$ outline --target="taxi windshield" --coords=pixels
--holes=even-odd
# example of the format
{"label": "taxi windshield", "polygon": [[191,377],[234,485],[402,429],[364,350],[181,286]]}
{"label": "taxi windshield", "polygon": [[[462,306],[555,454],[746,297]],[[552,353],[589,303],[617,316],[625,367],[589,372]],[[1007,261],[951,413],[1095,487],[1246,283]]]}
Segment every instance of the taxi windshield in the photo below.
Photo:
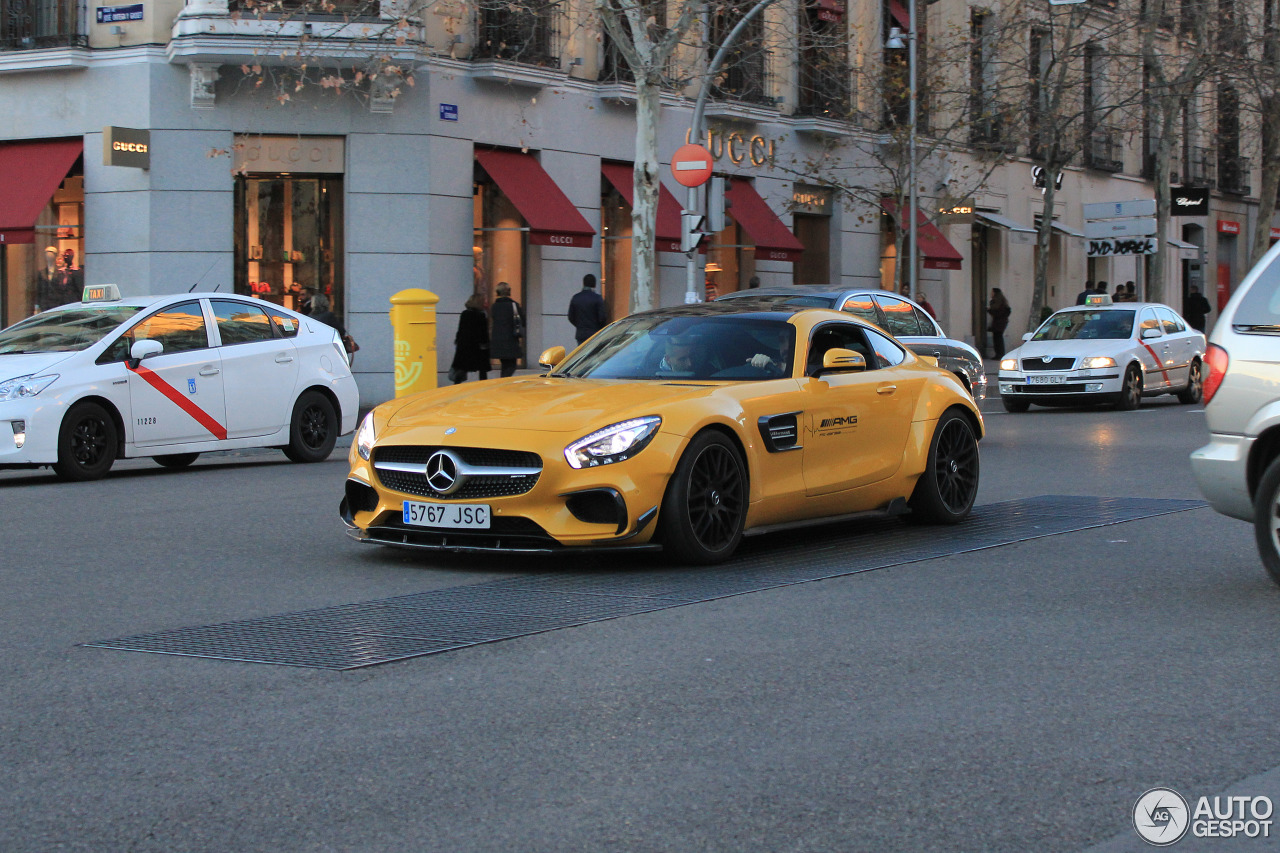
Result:
{"label": "taxi windshield", "polygon": [[1049,318],[1035,333],[1033,340],[1038,341],[1101,339],[1126,339],[1131,337],[1135,313],[1133,310],[1083,311],[1074,310],[1060,312]]}
{"label": "taxi windshield", "polygon": [[141,306],[104,305],[100,306],[77,306],[41,313],[0,331],[0,354],[68,352],[82,351],[96,343],[142,309]]}
{"label": "taxi windshield", "polygon": [[735,316],[639,316],[614,323],[558,368],[553,376],[651,380],[749,381],[778,378],[790,374],[795,344],[795,328],[787,321]]}

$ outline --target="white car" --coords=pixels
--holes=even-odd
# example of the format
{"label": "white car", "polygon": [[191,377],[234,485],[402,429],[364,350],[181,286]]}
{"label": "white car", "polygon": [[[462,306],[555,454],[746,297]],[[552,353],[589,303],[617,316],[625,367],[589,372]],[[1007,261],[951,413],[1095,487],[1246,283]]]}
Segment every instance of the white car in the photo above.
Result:
{"label": "white car", "polygon": [[46,311],[0,331],[0,468],[49,465],[66,480],[89,480],[105,476],[117,458],[149,456],[168,468],[190,465],[201,452],[252,447],[280,447],[293,461],[318,462],[329,456],[338,435],[354,430],[358,413],[358,392],[341,339],[333,328],[305,316],[256,299],[214,292],[121,299],[114,285],[86,287],[86,301]]}
{"label": "white car", "polygon": [[1203,386],[1203,363],[1207,339],[1168,306],[1157,303],[1111,303],[1110,296],[1096,295],[1084,305],[1061,310],[1049,317],[1035,332],[1025,335],[1021,346],[1005,354],[999,365],[998,386],[1005,410],[1024,413],[1032,403],[1045,406],[1108,403],[1119,409],[1137,409],[1143,397],[1175,393],[1181,402],[1191,404],[1201,401]]}

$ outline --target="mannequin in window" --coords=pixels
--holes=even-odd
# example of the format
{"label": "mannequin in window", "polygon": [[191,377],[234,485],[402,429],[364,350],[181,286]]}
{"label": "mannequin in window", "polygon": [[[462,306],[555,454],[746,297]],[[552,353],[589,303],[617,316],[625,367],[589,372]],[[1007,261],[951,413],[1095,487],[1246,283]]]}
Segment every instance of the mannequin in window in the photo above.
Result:
{"label": "mannequin in window", "polygon": [[54,296],[53,289],[58,273],[61,259],[55,246],[48,246],[44,251],[45,255],[44,264],[37,272],[35,302],[33,306],[33,313],[52,307]]}
{"label": "mannequin in window", "polygon": [[67,249],[61,255],[62,267],[58,275],[57,284],[54,289],[56,298],[55,302],[51,307],[80,301],[83,293],[83,271],[75,265],[75,250]]}

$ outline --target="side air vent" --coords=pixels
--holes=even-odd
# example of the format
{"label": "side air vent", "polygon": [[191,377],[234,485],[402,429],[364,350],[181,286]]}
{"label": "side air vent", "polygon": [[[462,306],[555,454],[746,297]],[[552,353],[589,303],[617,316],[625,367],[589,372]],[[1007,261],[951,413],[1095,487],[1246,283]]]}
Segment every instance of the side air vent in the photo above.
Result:
{"label": "side air vent", "polygon": [[766,448],[770,452],[781,452],[800,448],[799,439],[798,418],[799,412],[786,413],[759,418],[758,426]]}

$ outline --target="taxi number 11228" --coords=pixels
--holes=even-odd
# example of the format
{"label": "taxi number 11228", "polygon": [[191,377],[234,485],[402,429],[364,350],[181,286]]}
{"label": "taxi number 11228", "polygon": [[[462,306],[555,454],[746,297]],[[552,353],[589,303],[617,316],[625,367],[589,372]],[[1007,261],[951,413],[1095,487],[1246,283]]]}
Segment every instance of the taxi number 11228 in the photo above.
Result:
{"label": "taxi number 11228", "polygon": [[460,529],[488,529],[490,525],[490,509],[488,505],[480,504],[438,504],[410,501],[403,501],[403,520],[405,524],[421,526]]}

